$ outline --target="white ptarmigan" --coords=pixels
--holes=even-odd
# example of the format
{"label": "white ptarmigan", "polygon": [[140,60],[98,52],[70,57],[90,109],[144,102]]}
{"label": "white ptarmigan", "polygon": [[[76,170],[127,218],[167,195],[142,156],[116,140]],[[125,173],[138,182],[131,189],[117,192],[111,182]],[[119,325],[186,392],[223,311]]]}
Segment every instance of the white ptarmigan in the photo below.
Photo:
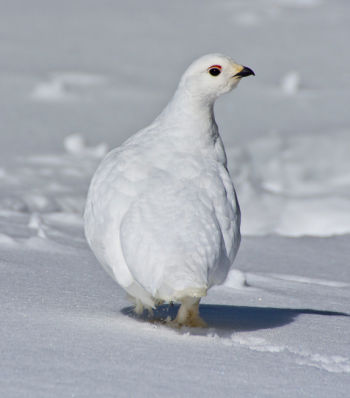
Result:
{"label": "white ptarmigan", "polygon": [[229,57],[219,54],[208,54],[194,61],[185,72],[173,97],[167,106],[153,122],[106,155],[94,175],[89,189],[85,211],[85,232],[89,245],[104,268],[127,292],[135,301],[137,312],[142,312],[144,307],[153,308],[161,302],[181,302],[175,322],[179,325],[198,326],[205,325],[199,315],[199,302],[210,287],[224,282],[236,255],[240,242],[240,211],[234,187],[227,169],[225,151],[214,116],[213,105],[218,96],[233,89],[243,77],[255,74],[251,69],[237,64]]}

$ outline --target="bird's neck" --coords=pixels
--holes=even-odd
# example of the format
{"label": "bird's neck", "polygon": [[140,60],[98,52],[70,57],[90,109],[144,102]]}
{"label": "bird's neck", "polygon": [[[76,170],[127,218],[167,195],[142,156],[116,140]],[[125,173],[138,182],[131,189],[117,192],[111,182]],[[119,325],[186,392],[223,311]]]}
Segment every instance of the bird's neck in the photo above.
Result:
{"label": "bird's neck", "polygon": [[217,125],[215,121],[214,112],[214,103],[216,98],[204,98],[199,95],[194,95],[190,92],[180,87],[175,93],[172,99],[167,106],[159,116],[155,122],[165,127],[165,133],[181,138],[192,141],[193,140],[204,143],[208,141],[216,140],[218,133]]}

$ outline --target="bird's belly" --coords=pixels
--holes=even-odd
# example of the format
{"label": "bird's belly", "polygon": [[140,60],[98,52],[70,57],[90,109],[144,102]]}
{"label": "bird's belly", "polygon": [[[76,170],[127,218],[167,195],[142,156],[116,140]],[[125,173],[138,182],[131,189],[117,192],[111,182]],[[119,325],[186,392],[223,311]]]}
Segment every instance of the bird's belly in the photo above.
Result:
{"label": "bird's belly", "polygon": [[[153,297],[168,300],[178,291],[182,291],[188,288],[205,290],[215,284],[222,283],[225,279],[239,246],[239,210],[230,178],[225,168],[223,180],[218,174],[216,162],[212,162],[212,167],[208,168],[208,160],[197,162],[191,159],[191,167],[186,166],[186,170],[193,169],[193,175],[184,174],[180,176],[166,173],[159,166],[155,174],[144,167],[141,180],[135,180],[135,172],[128,173],[129,167],[120,172],[110,172],[113,159],[107,159],[95,175],[90,188],[85,211],[85,233],[90,246],[103,267],[125,289],[136,283]],[[194,178],[200,169],[201,174]],[[172,167],[176,172],[179,167]]]}
{"label": "bird's belly", "polygon": [[227,251],[225,240],[232,240],[231,245],[233,245],[240,227],[234,219],[227,219],[225,226],[217,216],[217,210],[222,213],[230,203],[226,200],[219,204],[220,209],[216,209],[210,197],[206,196],[204,191],[188,184],[174,184],[164,181],[161,185],[155,186],[136,200],[130,207],[123,218],[120,230],[120,239],[124,258],[133,277],[149,292],[156,298],[168,299],[175,293],[189,288],[206,289],[212,285],[220,283],[225,279],[231,264],[231,255]]}

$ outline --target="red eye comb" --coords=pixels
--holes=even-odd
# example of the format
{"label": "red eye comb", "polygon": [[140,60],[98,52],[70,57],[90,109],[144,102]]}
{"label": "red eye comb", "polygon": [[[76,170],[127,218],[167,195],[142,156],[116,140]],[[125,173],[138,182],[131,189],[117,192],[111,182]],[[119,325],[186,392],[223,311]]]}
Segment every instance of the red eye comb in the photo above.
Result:
{"label": "red eye comb", "polygon": [[221,70],[223,68],[219,65],[213,65],[209,67],[209,69],[216,68]]}

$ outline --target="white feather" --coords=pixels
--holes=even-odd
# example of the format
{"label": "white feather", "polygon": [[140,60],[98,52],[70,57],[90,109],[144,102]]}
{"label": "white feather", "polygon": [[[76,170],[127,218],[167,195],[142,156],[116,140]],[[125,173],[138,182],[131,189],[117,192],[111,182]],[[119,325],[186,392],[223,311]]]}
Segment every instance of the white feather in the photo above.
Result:
{"label": "white feather", "polygon": [[[223,283],[233,262],[240,243],[240,212],[234,188],[226,166],[226,156],[213,113],[213,105],[217,97],[237,85],[239,78],[232,77],[243,68],[227,57],[215,54],[205,56],[194,62],[185,73],[173,98],[165,109],[152,124],[127,140],[124,144],[110,152],[102,161],[92,180],[88,195],[85,212],[85,230],[87,239],[96,256],[106,270],[130,295],[147,306],[154,306],[157,300],[172,301],[181,300],[185,297],[202,297],[212,285]],[[211,76],[208,72],[208,66],[220,64],[222,69],[220,76]]]}

